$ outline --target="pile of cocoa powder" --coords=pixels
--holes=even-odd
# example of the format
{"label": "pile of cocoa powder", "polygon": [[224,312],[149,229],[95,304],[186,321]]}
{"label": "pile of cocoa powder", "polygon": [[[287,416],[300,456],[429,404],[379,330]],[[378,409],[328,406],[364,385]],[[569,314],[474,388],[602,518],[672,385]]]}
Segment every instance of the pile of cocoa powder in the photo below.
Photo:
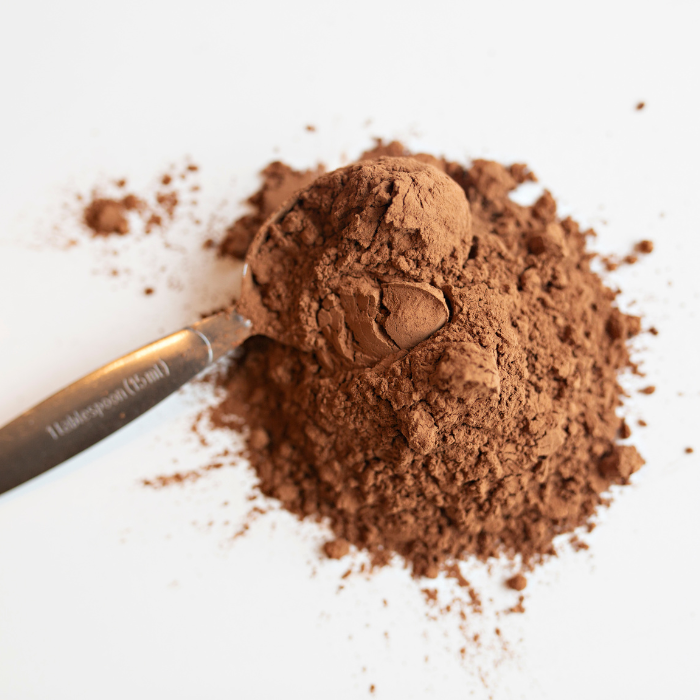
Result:
{"label": "pile of cocoa powder", "polygon": [[571,218],[558,218],[554,199],[547,190],[532,206],[517,205],[509,196],[518,185],[536,178],[526,167],[476,159],[469,167],[425,154],[411,154],[395,142],[365,153],[358,163],[320,177],[320,171],[297,172],[278,162],[268,167],[262,189],[249,200],[254,211],[235,223],[220,248],[221,254],[242,256],[259,225],[293,190],[314,183],[270,229],[250,262],[258,295],[246,312],[265,316],[264,328],[285,342],[259,336],[250,338],[222,381],[227,396],[212,413],[213,424],[229,430],[244,419],[249,455],[262,491],[299,516],[327,520],[337,538],[325,548],[328,556],[343,556],[351,545],[369,552],[379,566],[398,553],[417,575],[432,577],[459,558],[521,555],[526,564],[554,552],[552,539],[589,523],[612,484],[625,484],[644,461],[633,446],[620,442],[630,431],[616,413],[623,397],[617,375],[632,366],[627,341],[640,331],[640,320],[615,308],[615,295],[591,269],[586,235]]}

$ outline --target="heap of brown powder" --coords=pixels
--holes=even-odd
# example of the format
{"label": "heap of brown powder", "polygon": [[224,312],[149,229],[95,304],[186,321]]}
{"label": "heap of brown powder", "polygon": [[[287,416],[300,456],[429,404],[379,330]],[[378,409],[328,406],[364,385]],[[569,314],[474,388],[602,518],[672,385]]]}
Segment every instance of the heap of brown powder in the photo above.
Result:
{"label": "heap of brown powder", "polygon": [[[326,548],[331,557],[347,551],[347,543],[368,551],[379,565],[398,553],[418,575],[435,576],[446,563],[468,556],[522,555],[526,562],[553,552],[553,538],[589,522],[611,484],[624,484],[643,462],[633,446],[618,444],[622,422],[616,414],[622,392],[616,377],[630,362],[626,341],[640,330],[639,320],[614,307],[614,294],[590,268],[585,234],[573,220],[557,218],[555,199],[546,191],[533,206],[516,205],[508,196],[521,183],[535,178],[525,167],[480,160],[467,167],[423,154],[411,155],[395,142],[364,154],[363,163],[320,177],[273,231],[267,242],[267,264],[253,269],[266,312],[281,322],[292,298],[297,329],[288,345],[261,337],[250,338],[224,381],[227,397],[212,413],[215,424],[230,427],[232,414],[244,418],[248,428],[248,450],[263,492],[280,500],[291,513],[328,520],[339,542]],[[306,185],[314,174],[295,172],[276,163],[260,193],[250,200],[256,211],[233,225],[220,251],[241,256],[252,231],[276,205],[264,202],[273,175],[279,192]],[[297,289],[312,289],[314,294],[294,296]]]}

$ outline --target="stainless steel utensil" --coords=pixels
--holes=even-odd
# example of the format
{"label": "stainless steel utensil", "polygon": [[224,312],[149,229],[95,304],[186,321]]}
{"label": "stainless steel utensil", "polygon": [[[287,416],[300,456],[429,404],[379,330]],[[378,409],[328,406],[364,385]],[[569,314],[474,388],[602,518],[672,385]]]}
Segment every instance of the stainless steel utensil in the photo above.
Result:
{"label": "stainless steel utensil", "polygon": [[126,355],[95,371],[43,401],[0,429],[0,494],[5,492],[58,465],[103,439],[150,409],[241,343],[252,334],[252,324],[232,309],[212,316]]}

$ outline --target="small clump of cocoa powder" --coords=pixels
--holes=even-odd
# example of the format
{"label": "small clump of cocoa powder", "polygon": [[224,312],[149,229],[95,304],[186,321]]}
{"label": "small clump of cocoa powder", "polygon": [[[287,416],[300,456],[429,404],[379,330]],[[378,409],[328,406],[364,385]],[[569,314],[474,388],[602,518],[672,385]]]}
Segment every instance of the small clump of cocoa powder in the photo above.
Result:
{"label": "small clump of cocoa powder", "polygon": [[139,211],[145,208],[144,201],[131,194],[119,199],[114,199],[98,197],[92,199],[84,209],[83,218],[85,225],[92,231],[95,236],[107,236],[112,234],[123,235],[129,233],[130,229],[127,214],[132,211]]}
{"label": "small clump of cocoa powder", "polygon": [[527,580],[524,575],[519,573],[506,580],[506,586],[511,589],[519,592],[525,589],[527,585]]}

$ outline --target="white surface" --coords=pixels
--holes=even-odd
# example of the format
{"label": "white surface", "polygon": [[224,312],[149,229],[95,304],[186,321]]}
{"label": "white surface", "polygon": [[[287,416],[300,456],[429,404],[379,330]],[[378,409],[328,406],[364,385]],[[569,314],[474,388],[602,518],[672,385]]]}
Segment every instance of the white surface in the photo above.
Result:
{"label": "white surface", "polygon": [[[648,464],[603,516],[588,553],[566,553],[529,578],[525,615],[494,615],[517,600],[501,587],[502,575],[470,564],[464,568],[487,601],[484,617],[468,616],[467,628],[483,633],[484,647],[465,644],[454,615],[430,621],[418,585],[399,567],[341,581],[347,563],[318,560],[322,531],[277,511],[258,520],[244,537],[230,541],[245,518],[252,478],[244,465],[213,472],[189,487],[150,491],[138,479],[200,466],[219,448],[199,446],[188,428],[205,398],[186,390],[129,428],[47,476],[0,499],[0,697],[4,700],[123,698],[366,698],[373,683],[378,698],[652,698],[699,698],[698,491],[700,376],[697,370],[698,240],[698,5],[690,3],[367,3],[92,2],[46,1],[4,4],[0,18],[0,424],[88,370],[173,329],[227,298],[231,268],[198,249],[207,229],[183,218],[171,234],[191,252],[164,251],[159,241],[120,241],[117,265],[132,272],[109,277],[111,242],[87,241],[64,204],[99,182],[126,175],[139,193],[169,164],[190,156],[202,166],[199,214],[229,219],[254,188],[256,171],[276,156],[300,166],[357,156],[373,135],[404,138],[410,146],[462,159],[483,155],[528,162],[568,211],[599,230],[599,249],[624,253],[641,237],[655,240],[655,254],[610,278],[662,333],[639,340],[644,371],[659,390],[650,398],[633,394],[626,412],[650,423],[633,434]],[[80,239],[70,251],[45,241]],[[157,288],[150,298],[141,293],[147,283]],[[493,632],[499,625],[507,651]],[[453,589],[441,581],[445,601]]]}

